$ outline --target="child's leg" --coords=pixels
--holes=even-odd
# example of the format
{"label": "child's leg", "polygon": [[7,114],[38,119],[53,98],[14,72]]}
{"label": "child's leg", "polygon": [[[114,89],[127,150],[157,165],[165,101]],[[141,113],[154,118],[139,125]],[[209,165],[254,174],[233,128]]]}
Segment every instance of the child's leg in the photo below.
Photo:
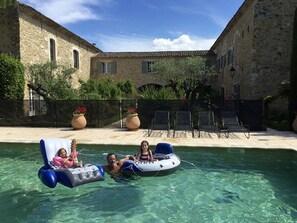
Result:
{"label": "child's leg", "polygon": [[81,160],[80,162],[76,162],[74,163],[74,167],[83,167],[83,164]]}

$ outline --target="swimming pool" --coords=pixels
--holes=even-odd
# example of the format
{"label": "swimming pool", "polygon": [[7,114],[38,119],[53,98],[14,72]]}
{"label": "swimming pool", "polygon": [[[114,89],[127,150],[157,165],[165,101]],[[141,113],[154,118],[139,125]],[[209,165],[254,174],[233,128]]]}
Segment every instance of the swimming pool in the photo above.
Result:
{"label": "swimming pool", "polygon": [[[97,182],[70,189],[58,184],[55,189],[48,188],[41,183],[37,176],[37,171],[43,164],[38,144],[14,144],[0,143],[0,216],[1,222],[122,222],[236,222],[297,222],[297,153],[293,151],[244,149],[175,148],[175,152],[180,156],[183,161],[179,170],[171,175],[159,177],[137,178],[119,183],[107,176],[105,181]],[[117,151],[118,154],[133,154],[139,147],[79,145],[80,158],[87,162],[105,163],[105,153]]]}

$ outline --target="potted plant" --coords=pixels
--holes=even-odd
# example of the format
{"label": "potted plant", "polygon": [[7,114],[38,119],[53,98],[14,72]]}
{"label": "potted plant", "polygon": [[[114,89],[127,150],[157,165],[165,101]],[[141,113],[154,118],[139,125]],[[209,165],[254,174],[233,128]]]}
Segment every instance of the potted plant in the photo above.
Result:
{"label": "potted plant", "polygon": [[79,106],[75,107],[75,108],[73,112],[74,117],[75,115],[80,116],[81,115],[85,115],[86,111],[87,111],[85,107],[83,106]]}
{"label": "potted plant", "polygon": [[87,123],[85,116],[85,114],[87,111],[87,109],[83,106],[77,106],[72,113],[73,115],[72,119],[71,124],[73,128],[73,130],[79,130],[85,128],[85,127]]}
{"label": "potted plant", "polygon": [[140,125],[140,120],[138,116],[137,109],[138,108],[132,107],[130,108],[128,108],[127,116],[125,124],[126,124],[126,128],[129,130],[138,130],[138,129]]}

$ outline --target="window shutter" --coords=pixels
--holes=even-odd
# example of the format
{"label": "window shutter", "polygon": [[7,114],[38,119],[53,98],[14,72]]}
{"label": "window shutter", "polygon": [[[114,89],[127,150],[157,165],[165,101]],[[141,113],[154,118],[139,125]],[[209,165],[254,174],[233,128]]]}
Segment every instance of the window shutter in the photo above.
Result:
{"label": "window shutter", "polygon": [[103,73],[104,63],[102,62],[97,62],[97,72],[99,73]]}
{"label": "window shutter", "polygon": [[111,63],[110,61],[110,73],[114,74],[117,73],[117,62],[116,61],[112,61]]}
{"label": "window shutter", "polygon": [[148,62],[144,61],[142,63],[142,73],[148,73]]}

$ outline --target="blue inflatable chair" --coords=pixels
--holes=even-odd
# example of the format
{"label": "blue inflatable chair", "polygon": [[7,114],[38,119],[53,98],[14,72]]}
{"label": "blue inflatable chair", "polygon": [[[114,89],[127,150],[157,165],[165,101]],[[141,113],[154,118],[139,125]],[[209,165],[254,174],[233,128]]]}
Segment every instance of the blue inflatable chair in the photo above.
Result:
{"label": "blue inflatable chair", "polygon": [[58,182],[65,186],[72,188],[76,186],[92,182],[104,180],[104,168],[100,165],[95,165],[85,166],[81,168],[67,168],[59,167],[55,166],[52,162],[53,158],[58,155],[57,153],[60,148],[66,149],[68,155],[71,153],[71,140],[62,138],[55,138],[51,139],[42,139],[40,142],[40,149],[44,162],[44,166],[40,168],[38,172],[38,176],[42,182],[42,183],[51,188],[55,188]]}

